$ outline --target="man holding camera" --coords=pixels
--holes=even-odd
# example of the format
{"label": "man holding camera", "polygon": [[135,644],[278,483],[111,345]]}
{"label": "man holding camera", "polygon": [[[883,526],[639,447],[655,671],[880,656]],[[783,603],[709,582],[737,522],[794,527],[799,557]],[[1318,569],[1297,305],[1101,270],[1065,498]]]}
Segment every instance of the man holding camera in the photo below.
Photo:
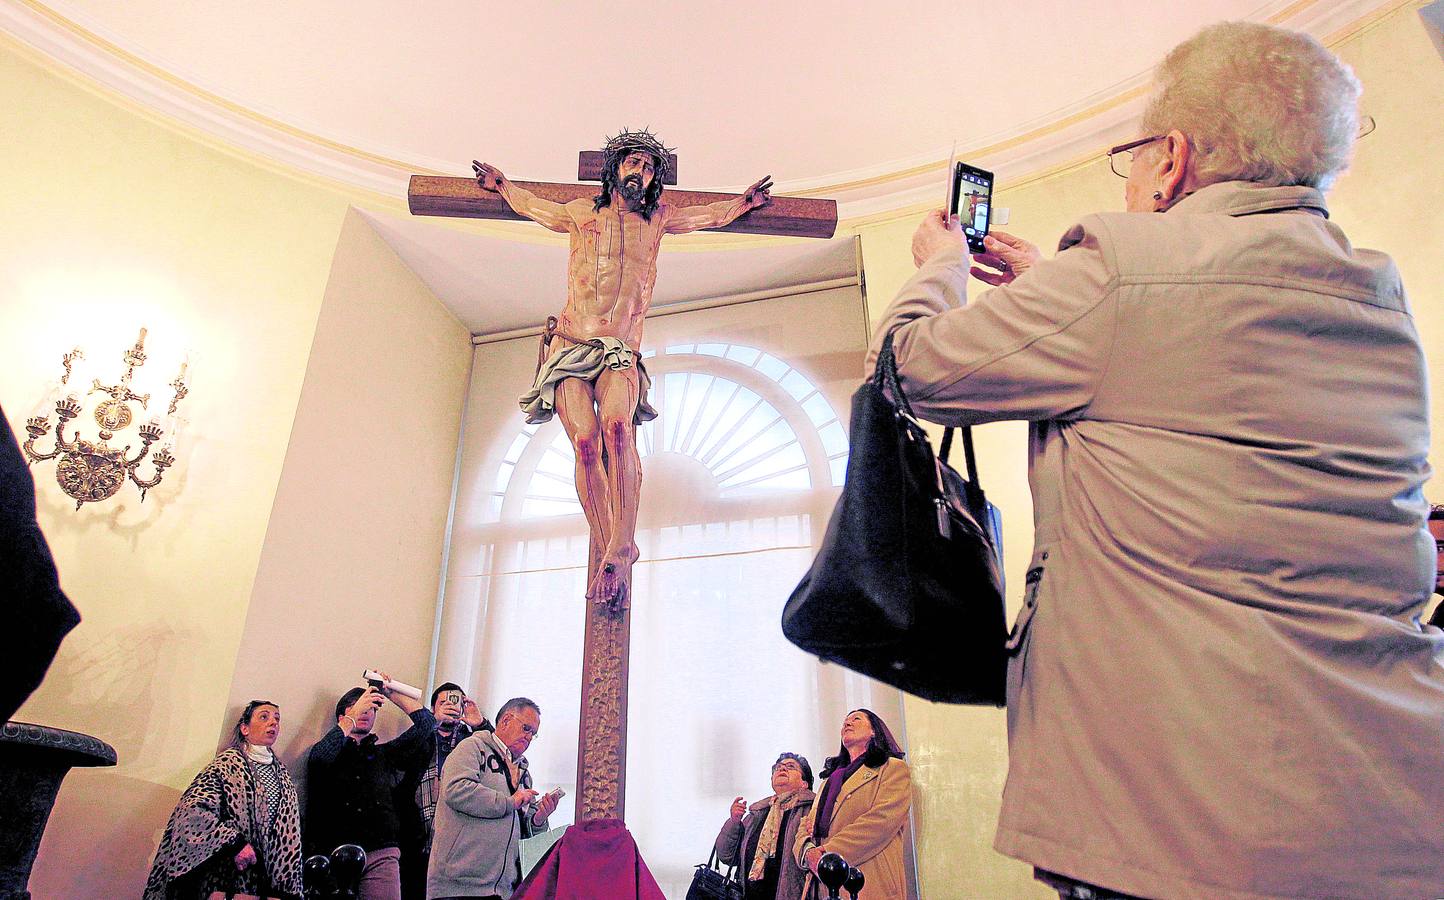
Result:
{"label": "man holding camera", "polygon": [[[336,704],[336,725],[309,751],[307,763],[308,783],[307,842],[314,852],[329,853],[341,844],[357,844],[365,850],[367,859],[358,891],[358,900],[400,900],[399,842],[401,826],[392,790],[420,754],[424,753],[435,730],[435,717],[417,701],[389,688],[390,677],[382,673],[382,686],[355,687],[345,693]],[[372,732],[377,711],[385,700],[389,700],[410,717],[413,725],[392,741],[381,743]]]}
{"label": "man holding camera", "polygon": [[450,754],[460,742],[478,730],[492,731],[493,727],[459,685],[453,682],[445,682],[436,688],[431,695],[431,710],[436,722],[435,732],[396,791],[396,803],[401,822],[401,879],[403,900],[425,900],[428,863],[434,827],[434,817],[440,794],[440,775]]}
{"label": "man holding camera", "polygon": [[441,797],[436,809],[426,895],[435,900],[480,900],[509,897],[521,879],[520,840],[546,829],[548,818],[557,806],[559,795],[537,796],[523,755],[539,731],[540,713],[536,703],[523,697],[507,701],[497,713],[495,731],[478,731],[458,744],[447,760],[441,775]]}

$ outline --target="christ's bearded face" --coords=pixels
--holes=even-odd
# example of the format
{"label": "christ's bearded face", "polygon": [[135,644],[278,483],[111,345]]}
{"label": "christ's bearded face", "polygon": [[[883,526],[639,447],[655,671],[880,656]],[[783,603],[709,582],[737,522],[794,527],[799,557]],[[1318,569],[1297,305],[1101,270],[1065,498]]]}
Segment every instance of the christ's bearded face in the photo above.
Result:
{"label": "christ's bearded face", "polygon": [[618,165],[616,183],[618,191],[629,205],[635,206],[641,203],[646,191],[650,187],[655,176],[656,164],[651,154],[641,150],[628,153]]}

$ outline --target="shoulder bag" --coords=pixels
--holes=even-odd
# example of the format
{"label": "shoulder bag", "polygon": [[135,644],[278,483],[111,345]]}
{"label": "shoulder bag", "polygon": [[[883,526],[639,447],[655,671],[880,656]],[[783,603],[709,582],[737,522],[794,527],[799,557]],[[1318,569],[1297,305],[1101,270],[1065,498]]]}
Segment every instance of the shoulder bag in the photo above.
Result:
{"label": "shoulder bag", "polygon": [[725,872],[718,870],[718,855],[715,846],[708,862],[696,866],[692,882],[684,900],[743,900],[744,888],[737,876],[735,866],[728,866]]}
{"label": "shoulder bag", "polygon": [[1000,513],[985,498],[978,477],[970,427],[961,428],[968,474],[966,481],[947,464],[954,428],[947,429],[936,457],[899,384],[890,333],[879,355],[874,375],[852,397],[846,481],[813,565],[791,595],[783,611],[782,626],[787,639],[808,652],[928,700],[951,703],[1004,706],[1007,632],[1004,613]]}

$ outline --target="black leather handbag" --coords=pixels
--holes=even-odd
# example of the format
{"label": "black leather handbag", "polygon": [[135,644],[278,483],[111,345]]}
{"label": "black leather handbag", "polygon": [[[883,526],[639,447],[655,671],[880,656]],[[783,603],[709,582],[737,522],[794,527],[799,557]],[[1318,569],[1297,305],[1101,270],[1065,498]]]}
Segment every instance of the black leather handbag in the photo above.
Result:
{"label": "black leather handbag", "polygon": [[744,900],[744,887],[736,875],[736,866],[728,867],[725,873],[717,869],[717,853],[714,847],[708,863],[696,865],[693,880],[684,900]]}
{"label": "black leather handbag", "polygon": [[961,428],[968,474],[966,481],[946,463],[954,429],[947,429],[937,456],[899,386],[890,334],[879,355],[874,376],[857,390],[852,399],[849,454],[845,483],[814,563],[789,598],[782,615],[783,634],[797,646],[817,656],[929,700],[959,704],[1004,705],[1007,661],[1000,514],[986,499],[978,479],[970,427]]}

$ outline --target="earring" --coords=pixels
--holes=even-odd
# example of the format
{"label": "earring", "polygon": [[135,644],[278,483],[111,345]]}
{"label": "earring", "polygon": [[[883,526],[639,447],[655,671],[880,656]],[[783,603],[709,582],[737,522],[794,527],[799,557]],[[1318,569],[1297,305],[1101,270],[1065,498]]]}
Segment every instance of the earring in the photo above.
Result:
{"label": "earring", "polygon": [[1162,200],[1163,198],[1161,191],[1155,190],[1152,195],[1152,199],[1156,201]]}

